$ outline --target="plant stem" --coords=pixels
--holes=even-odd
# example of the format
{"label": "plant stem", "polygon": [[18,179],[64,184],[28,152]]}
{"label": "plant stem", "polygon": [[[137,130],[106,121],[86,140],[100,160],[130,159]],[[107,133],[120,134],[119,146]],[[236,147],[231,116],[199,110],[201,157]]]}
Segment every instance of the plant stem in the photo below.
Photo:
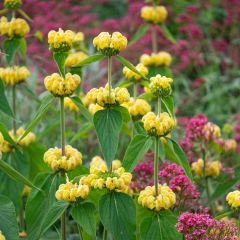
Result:
{"label": "plant stem", "polygon": [[152,25],[152,51],[155,53],[157,53],[158,49],[157,48],[157,37],[156,26],[154,25]]}
{"label": "plant stem", "polygon": [[61,126],[61,144],[62,156],[66,155],[65,154],[65,120],[64,105],[64,97],[60,97],[60,110]]}
{"label": "plant stem", "polygon": [[107,240],[107,231],[104,227],[103,234],[103,240]]}
{"label": "plant stem", "polygon": [[161,112],[161,99],[158,95],[157,102],[157,114],[159,115]]}
{"label": "plant stem", "polygon": [[12,106],[14,118],[13,119],[13,130],[15,137],[16,135],[16,127],[17,129],[16,124],[16,85],[13,85],[12,90]]}
{"label": "plant stem", "polygon": [[65,210],[61,217],[61,240],[66,240],[66,212]]}
{"label": "plant stem", "polygon": [[157,135],[155,138],[155,148],[154,163],[154,177],[155,193],[157,197],[158,195],[158,166],[159,150],[159,138]]}
{"label": "plant stem", "polygon": [[25,229],[24,214],[24,200],[22,196],[21,201],[19,212],[19,226],[21,231],[24,231]]}
{"label": "plant stem", "polygon": [[133,85],[133,96],[135,100],[137,96],[137,84],[135,82]]}
{"label": "plant stem", "polygon": [[108,56],[108,81],[109,95],[109,100],[110,102],[111,95],[112,81],[112,57],[110,56]]}
{"label": "plant stem", "polygon": [[79,233],[79,236],[80,240],[83,240],[83,236],[81,227],[80,227],[78,223],[77,225]]}

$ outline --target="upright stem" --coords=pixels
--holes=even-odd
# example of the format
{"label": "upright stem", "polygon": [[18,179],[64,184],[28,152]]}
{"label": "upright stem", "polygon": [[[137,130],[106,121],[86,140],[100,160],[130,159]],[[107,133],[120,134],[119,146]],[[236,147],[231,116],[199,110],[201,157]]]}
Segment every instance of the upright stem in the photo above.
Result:
{"label": "upright stem", "polygon": [[133,85],[133,94],[135,100],[137,96],[137,84],[135,82]]}
{"label": "upright stem", "polygon": [[61,240],[66,240],[66,212],[65,210],[61,217]]}
{"label": "upright stem", "polygon": [[107,231],[104,227],[103,234],[103,240],[107,240]]}
{"label": "upright stem", "polygon": [[66,155],[65,154],[65,120],[64,105],[64,97],[60,97],[60,110],[61,126],[61,144],[62,156]]}
{"label": "upright stem", "polygon": [[154,25],[152,25],[152,49],[154,53],[157,53],[158,49],[157,48],[157,37],[156,26]]}
{"label": "upright stem", "polygon": [[155,138],[155,148],[154,163],[154,177],[155,193],[157,197],[158,195],[158,167],[159,151],[159,138],[157,135]]}
{"label": "upright stem", "polygon": [[157,114],[159,115],[161,112],[161,99],[158,95],[157,102]]}
{"label": "upright stem", "polygon": [[111,91],[112,85],[111,87],[112,83],[112,57],[110,56],[108,56],[108,80],[109,94],[109,100],[111,97]]}
{"label": "upright stem", "polygon": [[16,85],[13,85],[12,90],[12,106],[14,118],[13,119],[13,130],[15,137],[16,135],[16,127],[17,129],[16,124]]}
{"label": "upright stem", "polygon": [[81,227],[80,227],[78,223],[77,225],[79,233],[80,240],[83,240],[83,236]]}

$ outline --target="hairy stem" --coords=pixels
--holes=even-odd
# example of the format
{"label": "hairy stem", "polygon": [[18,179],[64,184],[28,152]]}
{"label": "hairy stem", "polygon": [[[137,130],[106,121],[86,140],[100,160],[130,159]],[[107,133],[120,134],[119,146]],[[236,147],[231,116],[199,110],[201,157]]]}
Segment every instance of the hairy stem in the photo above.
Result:
{"label": "hairy stem", "polygon": [[17,130],[16,123],[16,86],[15,84],[12,88],[12,106],[14,118],[13,119],[13,130],[15,137],[16,135],[16,128]]}
{"label": "hairy stem", "polygon": [[159,151],[159,138],[157,135],[155,138],[155,148],[154,163],[154,179],[155,193],[157,197],[158,195],[158,167]]}
{"label": "hairy stem", "polygon": [[158,95],[157,102],[157,114],[158,116],[161,112],[161,99]]}
{"label": "hairy stem", "polygon": [[133,85],[133,96],[135,100],[137,96],[137,84],[135,82]]}
{"label": "hairy stem", "polygon": [[66,240],[66,212],[65,210],[61,217],[61,240]]}
{"label": "hairy stem", "polygon": [[61,144],[62,156],[66,155],[65,154],[65,119],[64,104],[64,97],[60,97],[60,111],[61,127]]}
{"label": "hairy stem", "polygon": [[154,25],[152,25],[152,51],[155,53],[157,53],[158,49],[157,48],[157,37],[156,26]]}
{"label": "hairy stem", "polygon": [[111,97],[112,80],[112,58],[110,55],[108,58],[108,80],[109,94],[109,101]]}

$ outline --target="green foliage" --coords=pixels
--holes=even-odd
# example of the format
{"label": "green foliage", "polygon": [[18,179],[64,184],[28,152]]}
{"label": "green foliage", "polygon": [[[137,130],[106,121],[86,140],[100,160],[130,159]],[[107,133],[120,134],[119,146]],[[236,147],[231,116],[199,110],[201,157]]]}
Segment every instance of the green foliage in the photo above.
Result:
{"label": "green foliage", "polygon": [[160,25],[161,30],[166,38],[171,42],[175,44],[176,44],[176,40],[175,39],[171,33],[168,29],[166,25],[164,23]]}
{"label": "green foliage", "polygon": [[144,153],[148,151],[148,150],[152,145],[153,141],[152,138],[146,135],[142,135],[138,134],[140,135],[135,135],[131,142],[129,144],[123,159],[123,166],[125,169],[125,170],[130,172],[133,171],[134,167],[138,164],[140,160],[142,160]]}
{"label": "green foliage", "polygon": [[87,65],[94,62],[99,61],[105,58],[105,55],[101,54],[94,54],[96,55],[92,55],[88,57],[79,63],[73,66],[73,68],[81,67],[85,65]]}
{"label": "green foliage", "polygon": [[128,45],[131,45],[135,43],[143,37],[147,32],[149,28],[149,26],[147,25],[142,25],[142,27],[141,25],[131,39]]}
{"label": "green foliage", "polygon": [[123,193],[117,192],[110,192],[103,196],[100,201],[99,212],[101,221],[106,229],[111,232],[116,240],[135,240],[136,220],[136,212],[135,205],[131,197]]}
{"label": "green foliage", "polygon": [[169,96],[161,98],[161,100],[163,103],[169,114],[172,118],[175,118],[174,107],[174,102],[172,96]]}
{"label": "green foliage", "polygon": [[53,55],[53,57],[58,67],[59,71],[60,72],[62,77],[65,79],[65,63],[66,59],[68,56],[68,52],[54,52]]}
{"label": "green foliage", "polygon": [[0,218],[0,228],[2,232],[7,240],[18,240],[19,238],[18,234],[19,234],[18,224],[16,218],[16,214],[14,206],[12,202],[6,196],[0,195],[0,213],[1,211]]}
{"label": "green foliage", "polygon": [[3,81],[0,78],[0,102],[1,102],[0,106],[0,110],[7,115],[13,118],[13,113],[6,97],[5,92]]}
{"label": "green foliage", "polygon": [[100,144],[101,148],[104,158],[106,161],[109,168],[110,168],[111,164],[112,160],[113,161],[117,151],[119,138],[119,134],[121,129],[122,123],[122,116],[120,112],[113,109],[107,109],[99,111],[94,115],[94,124],[95,128]]}

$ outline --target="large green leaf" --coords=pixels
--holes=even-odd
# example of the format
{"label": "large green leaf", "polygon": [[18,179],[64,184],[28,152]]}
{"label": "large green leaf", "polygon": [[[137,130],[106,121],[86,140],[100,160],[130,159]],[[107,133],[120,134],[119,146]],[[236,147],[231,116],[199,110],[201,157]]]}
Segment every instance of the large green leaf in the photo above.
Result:
{"label": "large green leaf", "polygon": [[75,205],[72,210],[71,213],[71,214],[73,218],[82,228],[85,231],[90,235],[92,236],[96,236],[96,229],[95,212],[96,210],[94,204],[89,202],[84,202],[86,203],[80,203]]}
{"label": "large green leaf", "polygon": [[135,205],[131,197],[123,193],[117,192],[110,192],[103,196],[100,201],[99,209],[100,217],[101,221],[106,229],[113,234],[115,240],[135,240],[136,220],[136,212]]}
{"label": "large green leaf", "polygon": [[148,218],[145,218],[142,222],[140,226],[140,232],[141,240],[182,240],[183,236],[179,233],[178,233],[176,228],[175,226],[177,222],[177,218],[169,211],[167,210],[163,210],[158,213],[160,214],[155,214],[153,213],[152,217]]}
{"label": "large green leaf", "polygon": [[27,44],[25,39],[23,38],[20,39],[19,48],[18,48],[20,55],[21,53],[22,58],[24,58],[25,60],[26,54]]}
{"label": "large green leaf", "polygon": [[41,104],[33,119],[28,124],[24,133],[18,141],[20,141],[36,126],[50,107],[53,101],[54,97],[52,95],[48,95],[43,99]]}
{"label": "large green leaf", "polygon": [[15,209],[13,204],[6,196],[0,195],[0,229],[7,240],[18,240],[19,238],[18,234],[19,234],[18,224],[17,221]]}
{"label": "large green leaf", "polygon": [[123,159],[123,166],[127,172],[128,171],[131,172],[138,163],[141,159],[142,160],[144,153],[148,151],[148,150],[151,146],[153,142],[152,138],[146,135],[135,135],[131,142],[129,144]]}
{"label": "large green leaf", "polygon": [[5,95],[4,85],[1,79],[0,80],[0,104],[1,102],[0,106],[0,110],[7,115],[13,118],[13,116],[14,118],[13,113],[7,99]]}
{"label": "large green leaf", "polygon": [[59,71],[63,78],[65,78],[65,63],[66,59],[68,56],[68,52],[54,52],[53,55],[53,57],[55,61],[57,64]]}
{"label": "large green leaf", "polygon": [[107,163],[108,167],[110,167],[112,162],[113,161],[117,151],[119,139],[119,135],[122,125],[122,116],[120,112],[113,109],[107,109],[99,111],[94,115],[94,124],[95,128],[100,144],[101,148],[104,158]]}
{"label": "large green leaf", "polygon": [[176,42],[175,38],[173,36],[169,30],[168,29],[167,27],[164,23],[160,25],[160,27],[165,37],[171,42],[175,44]]}
{"label": "large green leaf", "polygon": [[145,25],[140,26],[137,31],[133,36],[131,40],[128,45],[132,45],[133,44],[143,37],[145,35],[149,28],[149,26],[144,24]]}
{"label": "large green leaf", "polygon": [[105,58],[105,55],[101,54],[97,54],[90,56],[79,63],[73,66],[73,68],[76,67],[80,67],[94,62],[99,61]]}
{"label": "large green leaf", "polygon": [[19,48],[19,47],[21,43],[21,38],[13,38],[11,39],[6,39],[3,44],[4,52],[5,50],[6,61],[9,66],[12,62],[14,58],[15,54]]}
{"label": "large green leaf", "polygon": [[191,169],[188,161],[183,150],[182,149],[178,144],[178,143],[174,141],[175,140],[168,138],[164,138],[168,141],[167,142],[164,146],[165,146],[165,151],[167,158],[171,160],[181,166],[182,166],[187,176],[192,180],[193,180]]}
{"label": "large green leaf", "polygon": [[144,79],[146,79],[146,77],[141,74],[128,60],[119,55],[118,55],[116,56],[115,57],[117,61],[118,61],[128,68],[132,71],[139,75]]}
{"label": "large green leaf", "polygon": [[76,104],[79,109],[81,114],[85,117],[85,119],[91,122],[92,122],[93,119],[92,116],[88,110],[83,104],[80,98],[76,96],[72,96],[74,97],[71,97],[71,100]]}
{"label": "large green leaf", "polygon": [[161,98],[162,101],[170,116],[173,118],[175,117],[174,108],[174,102],[172,96],[168,96],[164,98]]}
{"label": "large green leaf", "polygon": [[114,109],[120,112],[122,116],[123,121],[125,122],[129,122],[131,119],[131,117],[129,113],[128,109],[122,106],[116,106],[112,109]]}

